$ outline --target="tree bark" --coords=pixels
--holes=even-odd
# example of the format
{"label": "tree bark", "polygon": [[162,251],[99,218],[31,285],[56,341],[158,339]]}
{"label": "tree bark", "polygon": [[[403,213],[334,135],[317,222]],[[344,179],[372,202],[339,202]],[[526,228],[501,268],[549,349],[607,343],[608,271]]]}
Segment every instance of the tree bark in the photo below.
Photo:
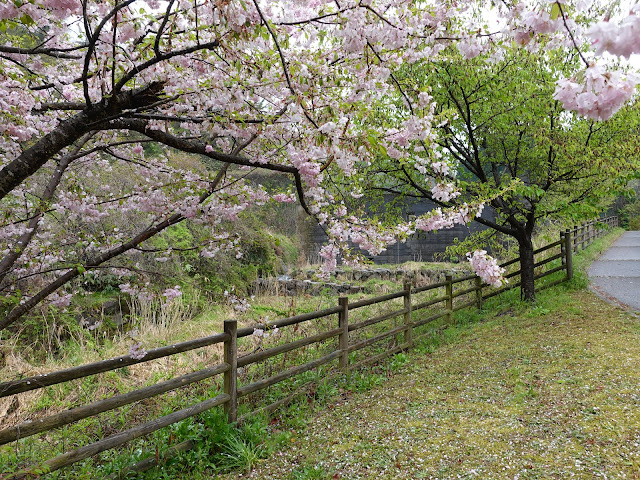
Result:
{"label": "tree bark", "polygon": [[516,237],[518,241],[519,247],[521,278],[521,298],[528,301],[535,301],[534,264],[535,264],[534,255],[534,250],[531,235],[525,234]]}
{"label": "tree bark", "polygon": [[29,177],[35,173],[55,155],[65,148],[72,144],[90,130],[87,126],[91,121],[86,112],[81,112],[72,117],[61,121],[57,127],[43,137],[8,164],[0,172],[0,201],[2,199]]}

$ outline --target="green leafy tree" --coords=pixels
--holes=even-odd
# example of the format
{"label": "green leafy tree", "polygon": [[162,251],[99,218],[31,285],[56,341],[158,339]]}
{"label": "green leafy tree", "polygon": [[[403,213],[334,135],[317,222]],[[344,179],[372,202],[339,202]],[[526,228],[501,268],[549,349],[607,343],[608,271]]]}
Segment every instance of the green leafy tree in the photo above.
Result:
{"label": "green leafy tree", "polygon": [[[427,93],[434,97],[441,120],[438,135],[442,165],[437,171],[423,163],[401,158],[394,160],[382,154],[378,163],[371,166],[362,181],[369,192],[392,193],[406,198],[427,199],[442,207],[458,208],[465,203],[470,205],[487,204],[496,212],[495,220],[479,217],[473,219],[516,240],[519,247],[522,296],[529,300],[535,299],[533,242],[532,236],[541,219],[595,218],[618,191],[624,188],[637,163],[639,122],[637,104],[632,104],[611,120],[599,122],[578,117],[566,112],[553,97],[554,84],[562,70],[570,70],[571,62],[561,58],[546,60],[541,56],[518,51],[497,62],[482,56],[469,61],[454,53],[448,60],[422,68],[414,66],[406,70],[403,81],[404,91],[416,98]],[[437,185],[456,176],[457,191],[440,191]],[[380,113],[382,119],[390,113]]]}

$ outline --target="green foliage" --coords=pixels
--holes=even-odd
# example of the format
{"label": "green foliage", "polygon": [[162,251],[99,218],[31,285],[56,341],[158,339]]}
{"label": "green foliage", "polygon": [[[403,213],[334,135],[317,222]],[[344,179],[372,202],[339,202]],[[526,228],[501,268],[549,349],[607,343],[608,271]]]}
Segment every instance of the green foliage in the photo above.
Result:
{"label": "green foliage", "polygon": [[182,263],[190,266],[188,275],[198,282],[199,287],[206,292],[216,295],[220,295],[226,290],[231,290],[235,286],[235,291],[241,294],[246,294],[251,284],[259,277],[277,275],[298,262],[299,248],[292,238],[283,233],[271,233],[269,228],[259,217],[250,211],[229,229],[236,231],[240,238],[237,248],[241,255],[237,259],[235,252],[221,253],[211,259],[200,258],[195,252],[191,253],[195,258],[182,259]]}
{"label": "green foliage", "polygon": [[[191,472],[211,471],[215,472],[238,471],[248,471],[262,458],[264,458],[280,445],[281,437],[277,435],[269,435],[266,419],[259,417],[253,418],[238,428],[227,423],[223,410],[218,408],[204,412],[196,418],[188,419],[171,426],[169,436],[175,444],[188,440],[194,443],[193,448],[165,462],[160,466],[145,473],[142,478],[176,478],[184,474],[186,465]],[[157,434],[160,443],[166,438],[166,433]],[[167,448],[165,440],[163,450]]]}
{"label": "green foliage", "polygon": [[350,388],[357,392],[365,392],[385,383],[386,376],[381,374],[375,373],[370,370],[361,370],[363,371],[352,372],[350,379]]}
{"label": "green foliage", "polygon": [[[597,123],[563,111],[560,104],[553,99],[557,78],[562,75],[568,77],[582,67],[576,58],[567,58],[565,51],[550,52],[546,59],[521,49],[508,50],[501,61],[481,55],[469,61],[452,48],[442,61],[409,66],[398,75],[406,93],[419,105],[417,94],[428,90],[435,100],[439,124],[437,148],[443,160],[458,166],[456,183],[461,194],[453,200],[435,203],[450,208],[482,203],[492,208],[496,219],[485,218],[481,223],[516,241],[522,247],[529,248],[533,233],[539,224],[553,220],[575,222],[595,218],[625,189],[628,181],[638,169],[637,151],[640,144],[640,108],[637,104],[629,105],[608,121]],[[371,202],[373,213],[397,218],[407,215],[387,208],[386,196],[392,191],[399,199],[432,200],[431,190],[434,182],[445,180],[439,172],[423,166],[433,159],[426,152],[419,167],[410,159],[394,159],[383,155],[359,172],[358,179],[344,179],[358,184],[375,200]],[[461,260],[467,252],[488,244],[499,254],[502,250],[503,239],[484,233],[448,249],[448,256]],[[410,117],[405,100],[398,95],[395,109],[368,114],[367,120],[384,125]],[[531,282],[523,282],[524,294],[531,299],[536,298]]]}
{"label": "green foliage", "polygon": [[408,361],[409,360],[407,354],[403,353],[399,353],[395,355],[392,357],[389,367],[392,372],[396,372],[400,370]]}
{"label": "green foliage", "polygon": [[158,157],[163,154],[163,149],[158,143],[154,142],[143,142],[142,145],[145,157],[150,157],[154,158]]}
{"label": "green foliage", "polygon": [[313,465],[315,466],[306,465],[295,469],[292,473],[291,480],[326,480],[331,478],[331,477],[322,466]]}
{"label": "green foliage", "polygon": [[623,208],[620,213],[622,227],[623,226],[631,230],[640,230],[640,199],[638,199],[633,202],[626,205]]}
{"label": "green foliage", "polygon": [[87,272],[83,275],[81,282],[83,289],[89,292],[101,292],[105,294],[113,294],[119,292],[119,285],[125,282],[125,279],[112,274],[107,271],[99,270]]}
{"label": "green foliage", "polygon": [[60,310],[54,307],[49,307],[40,311],[40,315],[26,316],[18,329],[12,337],[22,348],[22,355],[31,357],[31,361],[42,362],[50,356],[58,358],[68,355],[70,346],[93,341],[92,336],[88,334],[87,330],[81,327],[73,312]]}
{"label": "green foliage", "polygon": [[527,314],[528,317],[533,318],[537,317],[544,316],[550,313],[550,310],[542,305],[538,304],[531,308]]}
{"label": "green foliage", "polygon": [[510,247],[514,242],[501,236],[494,230],[487,229],[473,233],[462,239],[458,238],[454,238],[453,243],[447,246],[443,254],[437,255],[443,258],[456,259],[465,259],[468,252],[472,252],[478,249],[483,249],[488,251],[492,256],[500,258],[507,258]]}

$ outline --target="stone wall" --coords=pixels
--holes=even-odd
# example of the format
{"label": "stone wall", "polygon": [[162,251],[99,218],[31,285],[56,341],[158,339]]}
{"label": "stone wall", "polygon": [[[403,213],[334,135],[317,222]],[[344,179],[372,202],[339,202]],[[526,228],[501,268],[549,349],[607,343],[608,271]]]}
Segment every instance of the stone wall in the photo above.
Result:
{"label": "stone wall", "polygon": [[361,285],[371,280],[380,281],[394,281],[397,286],[396,291],[401,290],[405,280],[410,281],[414,288],[444,281],[447,274],[456,275],[471,273],[460,268],[452,269],[444,267],[435,269],[421,268],[413,270],[406,270],[402,268],[393,268],[337,269],[331,276],[331,281],[317,281],[317,269],[294,270],[291,275],[281,275],[277,277],[259,278],[254,282],[251,294],[258,295],[264,294],[293,296],[305,294],[314,296],[326,293],[337,295],[343,295],[357,293],[364,293],[373,294],[378,293],[375,289],[375,285]]}

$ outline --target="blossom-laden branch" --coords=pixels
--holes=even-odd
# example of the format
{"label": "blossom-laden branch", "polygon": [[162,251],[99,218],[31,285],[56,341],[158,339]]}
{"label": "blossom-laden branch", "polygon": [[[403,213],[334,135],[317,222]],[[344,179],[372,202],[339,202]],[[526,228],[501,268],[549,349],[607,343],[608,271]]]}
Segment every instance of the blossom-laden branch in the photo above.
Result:
{"label": "blossom-laden branch", "polygon": [[31,217],[24,232],[18,238],[13,247],[0,261],[0,285],[6,276],[15,263],[25,251],[26,248],[37,232],[45,211],[46,204],[53,198],[57,188],[61,181],[65,171],[69,166],[73,160],[77,159],[78,154],[86,143],[91,139],[94,133],[89,133],[80,139],[71,152],[60,159],[45,189],[40,198],[40,203],[37,214]]}

